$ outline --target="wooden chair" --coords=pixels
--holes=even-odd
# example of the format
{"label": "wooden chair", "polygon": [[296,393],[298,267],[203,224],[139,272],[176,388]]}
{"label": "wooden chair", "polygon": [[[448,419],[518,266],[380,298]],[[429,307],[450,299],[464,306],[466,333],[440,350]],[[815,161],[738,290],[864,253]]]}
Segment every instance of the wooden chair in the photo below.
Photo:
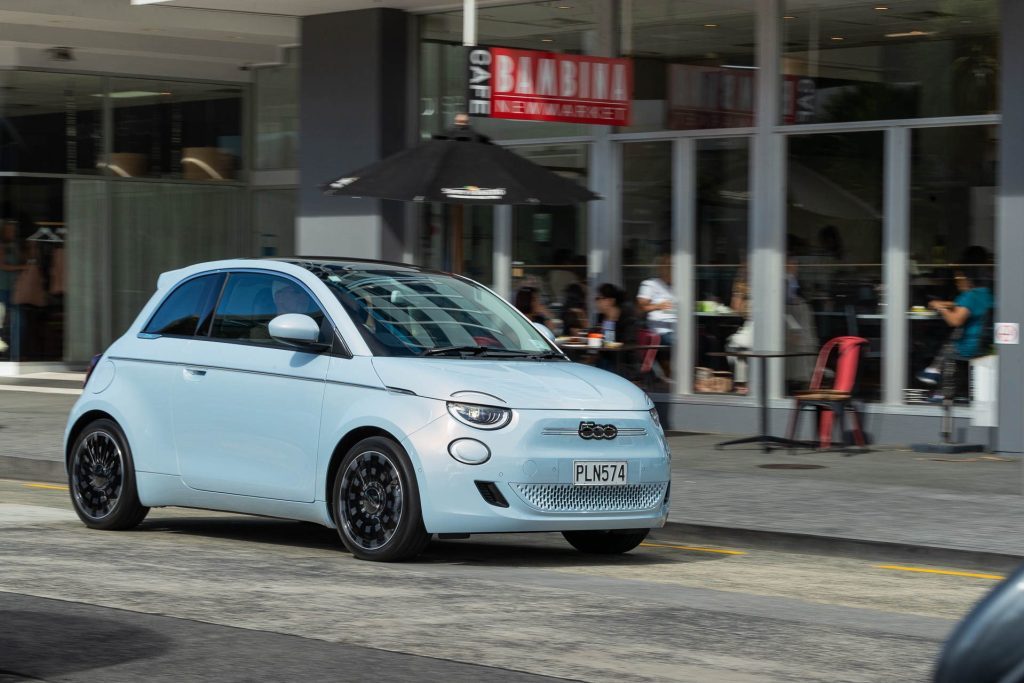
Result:
{"label": "wooden chair", "polygon": [[[845,418],[847,414],[851,415],[854,439],[858,446],[865,446],[865,441],[859,414],[852,403],[852,397],[856,386],[859,362],[863,348],[868,345],[868,339],[852,336],[840,336],[832,339],[822,346],[807,390],[794,393],[796,406],[791,418],[788,434],[788,439],[794,439],[800,415],[806,408],[813,408],[819,413],[819,447],[825,449],[831,448],[834,418],[838,417],[844,446],[848,446]],[[834,357],[834,375],[830,386],[824,386],[826,371]]]}

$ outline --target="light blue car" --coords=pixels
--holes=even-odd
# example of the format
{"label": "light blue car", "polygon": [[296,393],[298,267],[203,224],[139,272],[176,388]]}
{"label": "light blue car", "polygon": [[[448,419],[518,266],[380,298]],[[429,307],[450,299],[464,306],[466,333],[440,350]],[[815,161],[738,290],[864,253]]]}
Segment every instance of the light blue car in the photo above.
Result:
{"label": "light blue car", "polygon": [[140,523],[152,506],[186,506],[309,521],[337,529],[345,546],[357,557],[388,562],[415,557],[435,534],[454,538],[476,533],[559,531],[579,551],[615,554],[631,550],[667,519],[670,483],[670,453],[653,404],[643,391],[616,375],[568,360],[541,330],[492,292],[469,279],[407,265],[370,261],[285,259],[212,261],[161,275],[156,292],[127,332],[95,360],[64,432],[71,501],[86,526],[101,529],[128,529]]}

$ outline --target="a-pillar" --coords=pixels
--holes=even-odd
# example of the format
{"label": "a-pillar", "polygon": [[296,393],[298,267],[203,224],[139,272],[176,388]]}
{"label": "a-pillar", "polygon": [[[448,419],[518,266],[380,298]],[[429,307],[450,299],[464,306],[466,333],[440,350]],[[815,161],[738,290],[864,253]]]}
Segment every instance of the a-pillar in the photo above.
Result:
{"label": "a-pillar", "polygon": [[300,195],[296,234],[296,254],[314,256],[341,256],[401,260],[404,254],[403,244],[409,210],[403,203],[362,198],[323,196],[321,185],[403,149],[416,141],[415,88],[415,16],[396,9],[368,9],[303,17],[301,23],[300,94]]}

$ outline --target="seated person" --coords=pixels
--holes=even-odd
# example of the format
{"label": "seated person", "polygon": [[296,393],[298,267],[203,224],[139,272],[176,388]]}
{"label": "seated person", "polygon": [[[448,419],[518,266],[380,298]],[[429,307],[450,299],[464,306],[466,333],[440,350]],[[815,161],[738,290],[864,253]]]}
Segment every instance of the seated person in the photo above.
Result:
{"label": "seated person", "polygon": [[603,283],[598,289],[595,299],[598,326],[605,330],[608,323],[614,332],[614,341],[622,343],[634,343],[636,338],[636,319],[631,309],[625,301],[626,296],[624,291],[612,283]]}
{"label": "seated person", "polygon": [[674,341],[673,336],[677,321],[676,302],[671,287],[672,282],[671,267],[671,257],[664,254],[657,258],[658,272],[656,277],[645,280],[640,285],[636,299],[637,309],[646,315],[647,329],[660,336],[660,343],[664,345],[672,345]]}
{"label": "seated person", "polygon": [[933,300],[928,304],[931,309],[936,311],[953,330],[947,343],[939,354],[926,369],[917,374],[917,379],[923,383],[935,386],[943,379],[943,364],[956,360],[968,360],[982,355],[984,348],[982,341],[986,319],[994,304],[992,293],[988,287],[980,286],[980,267],[976,264],[985,262],[988,254],[978,255],[971,246],[961,258],[962,264],[954,271],[954,283],[959,293],[953,301]]}

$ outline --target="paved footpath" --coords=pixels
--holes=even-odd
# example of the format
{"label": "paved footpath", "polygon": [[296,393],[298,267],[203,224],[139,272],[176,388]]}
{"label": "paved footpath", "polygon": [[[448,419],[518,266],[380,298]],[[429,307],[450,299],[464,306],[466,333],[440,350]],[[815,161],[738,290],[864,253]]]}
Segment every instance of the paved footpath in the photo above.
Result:
{"label": "paved footpath", "polygon": [[[846,539],[1024,557],[1024,503],[1021,459],[994,455],[934,456],[893,449],[851,454],[805,451],[764,454],[756,448],[714,449],[714,443],[726,437],[709,435],[676,435],[669,438],[674,455],[671,523],[798,535],[824,539]],[[51,393],[37,393],[22,385],[0,383],[0,477],[57,481],[62,480],[61,439],[66,416],[75,399],[75,380],[36,380]],[[815,469],[771,469],[762,466],[810,466]]]}

